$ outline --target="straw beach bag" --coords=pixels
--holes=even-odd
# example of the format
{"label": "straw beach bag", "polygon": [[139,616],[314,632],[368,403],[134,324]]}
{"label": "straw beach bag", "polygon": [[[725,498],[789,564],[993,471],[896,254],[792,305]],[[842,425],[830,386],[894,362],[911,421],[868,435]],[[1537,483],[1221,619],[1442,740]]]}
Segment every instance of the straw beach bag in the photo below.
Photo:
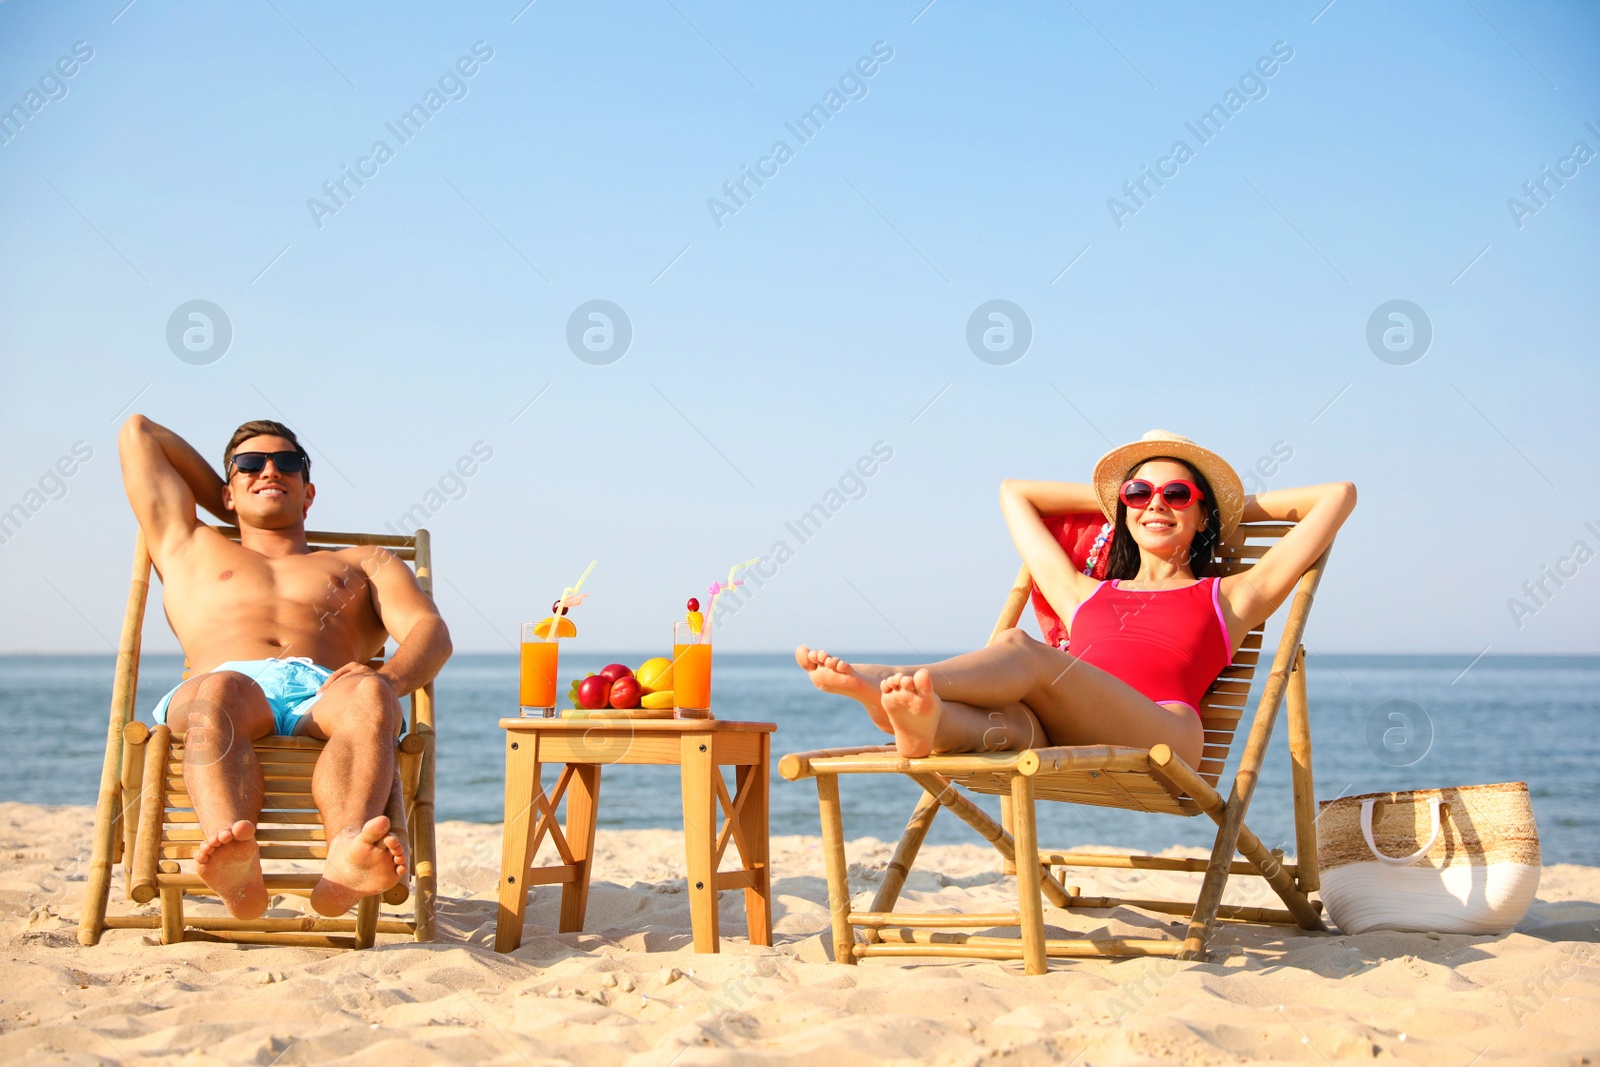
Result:
{"label": "straw beach bag", "polygon": [[1535,896],[1541,871],[1539,839],[1525,782],[1355,795],[1321,803],[1317,829],[1322,899],[1332,920],[1347,934],[1378,930],[1491,934],[1508,932],[1523,918]]}

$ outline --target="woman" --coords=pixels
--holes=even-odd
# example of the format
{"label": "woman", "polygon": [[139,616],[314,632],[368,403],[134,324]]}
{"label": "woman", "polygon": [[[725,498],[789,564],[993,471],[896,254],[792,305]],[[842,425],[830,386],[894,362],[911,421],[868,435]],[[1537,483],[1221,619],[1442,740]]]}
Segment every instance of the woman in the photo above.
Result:
{"label": "woman", "polygon": [[[1245,495],[1238,475],[1220,456],[1177,435],[1153,429],[1141,441],[1110,451],[1096,464],[1092,485],[1008,480],[1001,485],[1001,506],[1011,535],[1037,586],[1067,626],[1070,651],[1050,647],[1013,628],[984,649],[919,667],[854,664],[801,645],[795,656],[820,690],[856,698],[907,758],[939,753],[1012,750],[1050,745],[1110,744],[1146,748],[1165,743],[1190,766],[1198,766],[1204,741],[1198,703],[1250,630],[1267,619],[1289,594],[1300,575],[1327,548],[1356,503],[1355,485],[1347,482]],[[1106,582],[1080,573],[1043,522],[1043,515],[1090,512],[1097,507],[1116,524]],[[1241,521],[1288,520],[1298,524],[1267,551],[1247,573],[1216,577],[1210,574],[1215,549]]]}

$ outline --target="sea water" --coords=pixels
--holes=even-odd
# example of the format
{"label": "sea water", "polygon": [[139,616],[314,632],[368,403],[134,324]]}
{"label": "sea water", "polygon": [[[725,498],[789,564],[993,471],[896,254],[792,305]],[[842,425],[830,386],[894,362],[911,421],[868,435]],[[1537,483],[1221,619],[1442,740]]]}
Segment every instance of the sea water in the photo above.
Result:
{"label": "sea water", "polygon": [[[1545,861],[1600,865],[1599,763],[1600,657],[1312,655],[1307,664],[1318,799],[1382,790],[1522,780],[1529,783]],[[112,656],[0,656],[0,733],[13,757],[0,764],[0,799],[49,804],[93,804],[101,768],[114,663]],[[856,703],[817,692],[788,655],[717,654],[712,699],[717,717],[775,722],[770,818],[772,834],[819,833],[815,783],[783,781],[775,772],[781,753],[885,741]],[[504,749],[498,719],[516,715],[518,664],[515,654],[459,654],[437,679],[437,818],[494,823],[502,818]],[[1102,845],[1153,851],[1175,844],[1208,847],[1215,829],[1206,816],[1181,819],[1078,805],[1040,803],[1040,845],[1050,848]],[[610,828],[681,827],[681,804],[676,767],[608,768],[601,781],[600,826]],[[868,775],[840,779],[846,836],[896,839],[915,802],[919,789],[901,776]],[[1294,851],[1286,722],[1280,712],[1247,822],[1269,846]],[[150,655],[137,701],[141,720],[181,675],[181,657]],[[613,661],[638,664],[648,655],[588,656],[563,652],[561,695],[570,681]],[[938,843],[980,841],[964,823],[943,811],[928,840]],[[1227,793],[1262,682],[1259,676],[1220,787]],[[997,813],[994,797],[979,802]]]}

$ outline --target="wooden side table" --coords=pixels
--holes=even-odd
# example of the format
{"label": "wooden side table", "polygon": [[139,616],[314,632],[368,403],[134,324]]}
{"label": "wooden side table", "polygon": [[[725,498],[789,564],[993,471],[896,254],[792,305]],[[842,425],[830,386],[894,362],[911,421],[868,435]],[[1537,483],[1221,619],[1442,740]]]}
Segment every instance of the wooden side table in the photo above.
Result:
{"label": "wooden side table", "polygon": [[[595,720],[508,718],[499,721],[506,734],[505,819],[495,949],[503,953],[520,946],[530,886],[561,884],[560,932],[581,931],[586,912],[602,767],[609,764],[680,765],[688,887],[695,952],[719,951],[718,892],[743,888],[751,944],[772,945],[768,816],[771,724],[717,720]],[[546,833],[550,835],[562,863],[535,868],[530,865]],[[540,776],[545,762],[564,765],[554,788],[547,795]],[[742,867],[726,871],[718,870],[730,839],[738,849]],[[736,784],[731,797],[719,768],[735,766]],[[556,810],[565,795],[567,807],[565,831],[557,824]]]}

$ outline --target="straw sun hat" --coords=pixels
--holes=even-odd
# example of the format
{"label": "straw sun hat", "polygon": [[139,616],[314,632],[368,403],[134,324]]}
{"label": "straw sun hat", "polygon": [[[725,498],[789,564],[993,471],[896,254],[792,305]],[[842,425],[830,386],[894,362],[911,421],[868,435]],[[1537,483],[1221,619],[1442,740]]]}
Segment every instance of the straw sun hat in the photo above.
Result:
{"label": "straw sun hat", "polygon": [[1151,429],[1140,440],[1109,451],[1098,460],[1093,472],[1093,485],[1104,514],[1114,522],[1122,484],[1138,465],[1151,458],[1168,457],[1184,461],[1200,472],[1211,485],[1222,526],[1221,540],[1227,540],[1241,520],[1246,495],[1241,480],[1233,468],[1217,454],[1182,436],[1158,429]]}

